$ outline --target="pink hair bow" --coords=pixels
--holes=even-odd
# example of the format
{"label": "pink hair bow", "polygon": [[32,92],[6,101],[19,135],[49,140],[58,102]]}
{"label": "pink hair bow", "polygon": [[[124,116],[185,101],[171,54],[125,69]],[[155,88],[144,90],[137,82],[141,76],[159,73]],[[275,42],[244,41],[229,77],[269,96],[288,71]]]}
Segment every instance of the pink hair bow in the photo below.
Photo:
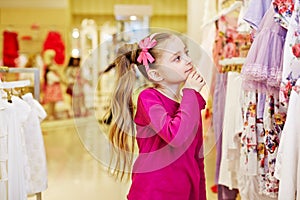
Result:
{"label": "pink hair bow", "polygon": [[139,42],[139,46],[142,50],[139,55],[137,59],[138,62],[143,64],[145,67],[147,72],[149,69],[149,63],[153,63],[155,60],[152,55],[148,52],[148,50],[154,47],[157,43],[158,42],[154,39],[152,40],[151,41],[150,36]]}

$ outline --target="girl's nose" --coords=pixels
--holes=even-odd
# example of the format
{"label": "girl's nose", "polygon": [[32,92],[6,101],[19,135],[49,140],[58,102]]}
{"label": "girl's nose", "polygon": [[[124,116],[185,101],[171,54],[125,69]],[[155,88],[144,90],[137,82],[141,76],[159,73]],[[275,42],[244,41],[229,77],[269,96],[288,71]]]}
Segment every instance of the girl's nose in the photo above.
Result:
{"label": "girl's nose", "polygon": [[184,58],[187,64],[190,64],[192,60],[190,56],[186,55],[185,54],[185,58]]}

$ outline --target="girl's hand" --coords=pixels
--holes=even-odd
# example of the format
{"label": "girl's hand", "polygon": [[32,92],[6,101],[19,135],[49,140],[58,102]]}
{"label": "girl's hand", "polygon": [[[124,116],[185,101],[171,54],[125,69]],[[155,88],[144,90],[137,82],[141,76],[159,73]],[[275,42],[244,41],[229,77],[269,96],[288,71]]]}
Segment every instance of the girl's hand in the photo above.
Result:
{"label": "girl's hand", "polygon": [[190,72],[190,74],[189,74],[187,79],[183,87],[184,88],[188,88],[196,90],[198,92],[202,91],[201,90],[205,85],[206,84],[202,76],[195,70],[195,71]]}

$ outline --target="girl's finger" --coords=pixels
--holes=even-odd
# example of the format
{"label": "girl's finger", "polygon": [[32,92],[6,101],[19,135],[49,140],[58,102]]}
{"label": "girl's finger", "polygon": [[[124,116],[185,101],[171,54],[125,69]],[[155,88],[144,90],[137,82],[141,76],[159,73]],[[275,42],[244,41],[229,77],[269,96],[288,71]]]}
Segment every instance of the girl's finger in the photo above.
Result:
{"label": "girl's finger", "polygon": [[202,78],[198,73],[196,79],[196,80],[201,79],[202,79]]}
{"label": "girl's finger", "polygon": [[194,77],[197,73],[198,72],[194,71],[192,73],[192,78],[194,78]]}

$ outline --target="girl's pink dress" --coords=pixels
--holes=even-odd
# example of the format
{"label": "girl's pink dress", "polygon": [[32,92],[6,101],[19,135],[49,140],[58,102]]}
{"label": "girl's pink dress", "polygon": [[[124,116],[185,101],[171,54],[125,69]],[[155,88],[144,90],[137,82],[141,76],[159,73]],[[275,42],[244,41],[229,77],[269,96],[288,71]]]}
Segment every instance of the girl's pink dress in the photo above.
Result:
{"label": "girl's pink dress", "polygon": [[138,99],[137,112],[134,120],[137,126],[137,141],[139,148],[139,155],[133,167],[132,184],[128,196],[128,200],[206,200],[206,189],[204,169],[203,144],[201,110],[205,108],[206,103],[202,96],[194,90],[190,89],[183,89],[183,96],[180,104],[168,98],[154,88],[148,88],[141,92]]}
{"label": "girl's pink dress", "polygon": [[[52,82],[54,83],[48,84],[50,83],[45,83],[44,90],[44,95],[43,102],[44,104],[56,102],[64,100],[63,99],[63,95],[60,82],[56,80]],[[56,74],[53,72],[49,72],[47,73],[52,73]],[[49,79],[48,82],[50,81]]]}

